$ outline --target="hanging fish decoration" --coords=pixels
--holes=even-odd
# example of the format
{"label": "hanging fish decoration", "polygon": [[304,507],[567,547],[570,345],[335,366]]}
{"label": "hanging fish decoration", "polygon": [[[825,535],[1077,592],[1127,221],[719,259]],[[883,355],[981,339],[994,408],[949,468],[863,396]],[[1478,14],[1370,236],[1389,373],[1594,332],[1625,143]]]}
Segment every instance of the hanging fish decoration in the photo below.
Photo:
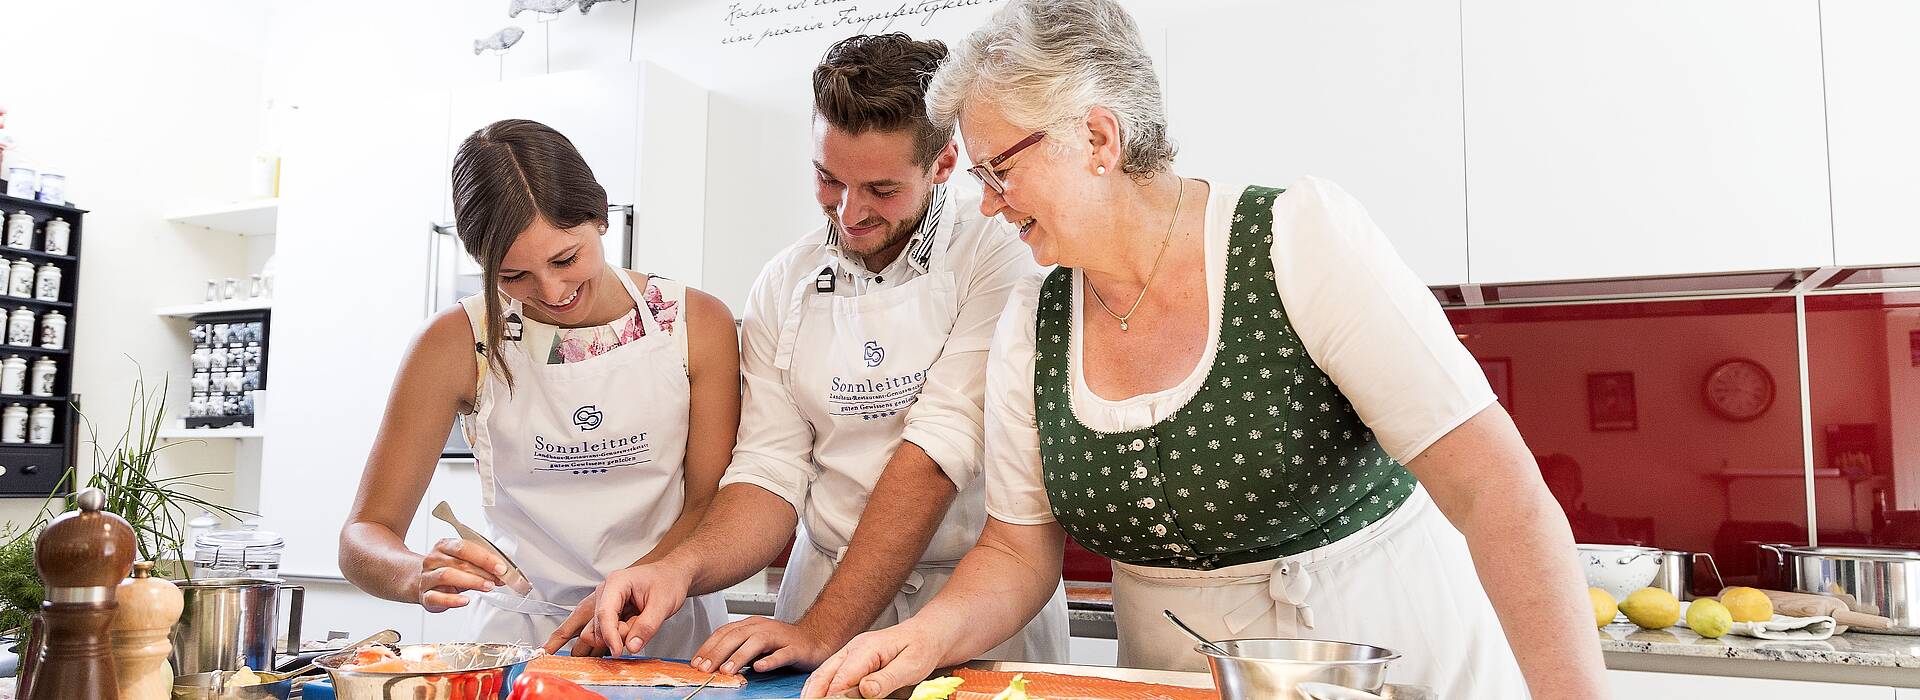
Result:
{"label": "hanging fish decoration", "polygon": [[474,54],[478,55],[488,50],[503,51],[512,47],[523,37],[525,32],[520,27],[510,26],[500,30],[485,38],[474,40],[473,44]]}
{"label": "hanging fish decoration", "polygon": [[508,14],[510,18],[518,16],[521,12],[529,10],[544,14],[557,14],[575,5],[578,0],[510,0]]}
{"label": "hanging fish decoration", "polygon": [[[577,0],[579,12],[583,15],[588,14],[589,10],[596,5],[609,0]],[[628,2],[631,0],[617,0],[622,3]]]}

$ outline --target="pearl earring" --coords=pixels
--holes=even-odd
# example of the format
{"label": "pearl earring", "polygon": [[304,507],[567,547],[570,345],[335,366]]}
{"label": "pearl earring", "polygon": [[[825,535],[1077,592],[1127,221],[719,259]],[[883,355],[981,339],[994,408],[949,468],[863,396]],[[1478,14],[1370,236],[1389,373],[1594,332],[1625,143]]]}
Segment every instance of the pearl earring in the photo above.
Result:
{"label": "pearl earring", "polygon": [[1096,167],[1096,175],[1104,175],[1106,172],[1106,167],[1102,165]]}

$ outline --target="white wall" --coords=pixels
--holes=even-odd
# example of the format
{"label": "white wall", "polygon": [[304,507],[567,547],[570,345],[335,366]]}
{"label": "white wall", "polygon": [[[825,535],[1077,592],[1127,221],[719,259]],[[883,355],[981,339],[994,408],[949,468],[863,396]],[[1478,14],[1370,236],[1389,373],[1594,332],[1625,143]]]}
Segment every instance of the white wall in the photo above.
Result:
{"label": "white wall", "polygon": [[[240,198],[262,123],[261,69],[266,7],[242,0],[211,0],[184,12],[179,5],[110,0],[91,4],[0,2],[0,101],[9,111],[7,132],[19,140],[23,156],[67,174],[70,200],[92,211],[85,219],[79,307],[72,330],[76,349],[73,386],[107,448],[121,435],[134,381],[143,368],[150,385],[171,378],[170,399],[176,410],[186,402],[188,344],[184,327],[153,315],[155,306],[198,301],[206,278],[232,276],[245,269],[247,249],[238,239],[174,228],[163,217],[186,206]],[[230,445],[180,445],[163,451],[163,472],[173,473],[207,464],[231,463]],[[37,498],[0,499],[0,521],[30,518],[40,504]],[[92,464],[91,446],[82,445],[81,465]],[[215,477],[208,482],[224,487],[229,480]]]}

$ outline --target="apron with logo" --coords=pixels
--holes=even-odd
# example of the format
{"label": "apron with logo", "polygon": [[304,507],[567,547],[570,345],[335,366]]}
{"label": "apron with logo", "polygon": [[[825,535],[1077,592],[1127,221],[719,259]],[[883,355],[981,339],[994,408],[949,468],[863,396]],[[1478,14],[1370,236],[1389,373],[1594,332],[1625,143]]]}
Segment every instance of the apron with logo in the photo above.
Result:
{"label": "apron with logo", "polygon": [[[635,303],[647,334],[595,357],[564,364],[547,364],[547,349],[528,347],[521,336],[541,336],[515,300],[506,309],[501,357],[515,379],[511,388],[494,372],[481,381],[476,411],[462,419],[474,451],[490,538],[517,564],[532,583],[533,594],[522,597],[502,588],[478,596],[476,641],[543,643],[579,602],[609,575],[649,553],[682,512],[690,396],[684,323],[675,329],[659,322],[626,272],[618,270],[616,275]],[[720,594],[691,597],[646,646],[644,654],[686,659],[727,618]],[[484,301],[477,296],[462,300],[476,337],[484,341]],[[670,297],[684,300],[684,287],[656,277],[654,281]]]}
{"label": "apron with logo", "polygon": [[[795,407],[814,426],[833,421],[833,446],[816,446],[813,458],[827,463],[810,489],[857,489],[869,492],[902,440],[907,414],[927,380],[927,370],[944,350],[960,307],[956,280],[943,255],[931,255],[928,272],[899,285],[849,297],[831,293],[834,284],[850,283],[830,265],[796,288],[776,353],[775,366],[785,371]],[[798,620],[821,592],[845,553],[852,528],[832,524],[858,523],[860,513],[826,515],[815,511],[821,502],[810,498],[801,515],[800,536],[789,560],[775,606],[775,618],[788,623]],[[1023,632],[983,656],[996,659],[1065,662],[1067,629],[1063,588]],[[920,561],[872,627],[876,629],[906,620],[930,602],[951,576],[964,549]],[[984,491],[976,485],[959,493],[942,528],[969,527],[966,542],[976,541],[984,519]],[[977,513],[972,519],[954,517],[954,513]],[[951,236],[953,228],[946,228],[936,235]]]}

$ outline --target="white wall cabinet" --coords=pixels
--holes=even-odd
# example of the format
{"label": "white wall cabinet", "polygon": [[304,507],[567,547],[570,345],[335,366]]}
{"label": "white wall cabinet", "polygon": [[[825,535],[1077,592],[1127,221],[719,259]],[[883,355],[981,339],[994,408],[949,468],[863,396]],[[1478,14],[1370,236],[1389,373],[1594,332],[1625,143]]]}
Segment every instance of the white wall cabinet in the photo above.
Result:
{"label": "white wall cabinet", "polygon": [[1455,284],[1467,281],[1466,169],[1463,161],[1459,9],[1456,4],[1398,0],[1327,3],[1290,0],[1283,2],[1235,2],[1168,29],[1165,75],[1171,132],[1179,146],[1178,171],[1217,182],[1282,186],[1305,174],[1333,180],[1360,200],[1414,270],[1430,285]]}
{"label": "white wall cabinet", "polygon": [[1826,93],[1832,175],[1834,254],[1839,265],[1863,265],[1920,262],[1920,193],[1920,113],[1920,90],[1915,73],[1920,67],[1920,4],[1907,0],[1824,0],[1821,5],[1821,25],[1824,38]]}
{"label": "white wall cabinet", "polygon": [[1541,3],[1530,0],[1462,0],[1469,257],[1474,282],[1632,276],[1828,265],[1832,260],[1817,0],[1637,0]]}
{"label": "white wall cabinet", "polygon": [[[613,204],[635,204],[635,263],[646,271],[664,274],[697,285],[703,244],[707,109],[705,90],[653,64],[627,63],[607,68],[563,72],[459,88],[453,92],[445,165],[432,174],[445,181],[456,149],[473,132],[499,119],[520,118],[541,122],[565,135],[580,151]],[[451,198],[442,204],[442,220],[452,220]]]}

